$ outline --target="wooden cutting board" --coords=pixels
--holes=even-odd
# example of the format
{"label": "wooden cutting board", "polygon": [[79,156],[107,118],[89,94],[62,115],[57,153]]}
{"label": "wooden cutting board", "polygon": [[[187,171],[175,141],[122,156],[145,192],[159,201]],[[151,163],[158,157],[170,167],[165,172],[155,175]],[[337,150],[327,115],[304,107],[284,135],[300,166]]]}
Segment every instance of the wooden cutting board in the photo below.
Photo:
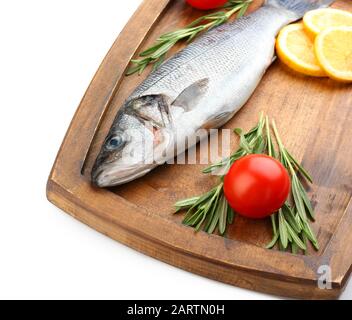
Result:
{"label": "wooden cutting board", "polygon": [[[190,228],[182,225],[182,215],[173,215],[173,205],[176,200],[202,193],[214,185],[214,181],[201,173],[202,165],[164,165],[137,181],[113,189],[100,189],[90,186],[90,169],[118,109],[136,86],[148,75],[147,71],[141,76],[124,77],[130,59],[140,50],[149,46],[160,34],[182,26],[198,17],[201,13],[185,5],[183,0],[145,0],[114,43],[92,81],[73,119],[59,152],[48,181],[47,196],[50,201],[71,215],[95,229],[141,252],[183,269],[214,279],[245,288],[285,296],[304,298],[337,298],[346,284],[351,270],[352,258],[352,200],[352,86],[335,82],[326,78],[317,79],[296,74],[276,60],[247,104],[225,127],[230,128],[241,127],[248,129],[256,123],[261,110],[276,119],[286,145],[313,175],[314,184],[309,191],[318,219],[313,225],[321,247],[317,253],[311,247],[306,257],[263,248],[272,237],[269,220],[251,221],[237,216],[235,223],[230,227],[226,238],[201,232],[196,233]],[[317,286],[318,268],[322,265],[330,265],[332,273],[332,290],[322,290]],[[334,6],[352,10],[351,1],[337,1]],[[263,1],[255,1],[251,7],[251,11],[259,7]],[[233,136],[232,147],[236,148],[238,141]]]}

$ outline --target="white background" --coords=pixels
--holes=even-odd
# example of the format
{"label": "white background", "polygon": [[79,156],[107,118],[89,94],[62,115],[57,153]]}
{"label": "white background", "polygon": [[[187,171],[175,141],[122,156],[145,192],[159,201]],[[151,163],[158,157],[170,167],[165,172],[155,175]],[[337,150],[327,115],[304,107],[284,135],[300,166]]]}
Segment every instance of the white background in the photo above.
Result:
{"label": "white background", "polygon": [[[0,298],[69,299],[223,299],[273,299],[274,297],[229,286],[182,271],[136,252],[94,231],[65,214],[48,202],[45,196],[46,180],[69,123],[87,87],[104,56],[120,31],[141,1],[137,0],[120,1],[116,0],[14,0],[8,1],[0,1],[0,139],[1,143],[0,176]],[[341,298],[352,298],[352,282]]]}

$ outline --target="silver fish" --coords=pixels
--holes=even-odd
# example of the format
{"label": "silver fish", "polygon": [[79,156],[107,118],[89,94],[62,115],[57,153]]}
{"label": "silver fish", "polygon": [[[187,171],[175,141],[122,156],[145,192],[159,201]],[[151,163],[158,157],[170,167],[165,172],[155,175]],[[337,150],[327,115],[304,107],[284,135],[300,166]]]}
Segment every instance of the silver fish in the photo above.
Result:
{"label": "silver fish", "polygon": [[250,15],[239,19],[232,23],[222,25],[209,31],[164,63],[145,80],[132,94],[120,109],[94,165],[92,172],[92,182],[99,187],[115,186],[128,182],[144,175],[167,160],[167,154],[174,158],[174,153],[168,153],[177,147],[177,153],[183,152],[188,146],[183,142],[196,134],[200,128],[219,128],[229,120],[245,104],[256,88],[265,72],[272,62],[274,57],[275,36],[283,26],[301,18],[306,11],[326,6],[333,0],[267,0],[265,5]]}

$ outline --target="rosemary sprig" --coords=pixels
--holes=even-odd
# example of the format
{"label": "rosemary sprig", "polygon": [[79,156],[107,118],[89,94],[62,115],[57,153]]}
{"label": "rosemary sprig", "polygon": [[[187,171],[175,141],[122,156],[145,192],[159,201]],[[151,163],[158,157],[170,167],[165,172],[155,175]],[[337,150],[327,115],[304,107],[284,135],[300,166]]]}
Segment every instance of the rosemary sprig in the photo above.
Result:
{"label": "rosemary sprig", "polygon": [[177,202],[175,205],[177,211],[188,209],[185,217],[183,221],[183,224],[194,227],[198,232],[205,223],[203,230],[209,233],[214,233],[217,226],[220,234],[224,234],[226,229],[227,224],[233,220],[233,213],[229,207],[223,193],[223,183],[221,183],[210,191],[198,197],[192,198]]}
{"label": "rosemary sprig", "polygon": [[[281,247],[286,249],[288,244],[285,240],[286,236],[287,236],[291,243],[291,248],[292,252],[296,252],[298,247],[305,251],[306,251],[306,244],[309,240],[317,251],[319,246],[316,236],[310,226],[310,221],[314,221],[314,211],[304,187],[298,177],[298,172],[310,182],[312,182],[312,178],[308,173],[289,152],[284,146],[278,132],[275,122],[272,120],[272,126],[279,149],[279,158],[282,163],[287,169],[291,177],[291,189],[293,206],[292,208],[287,204],[278,212],[281,213],[282,218],[279,217],[279,230],[282,230],[279,234],[278,241],[280,238]],[[274,234],[273,240],[267,247],[271,247],[276,237],[275,232]]]}
{"label": "rosemary sprig", "polygon": [[299,163],[284,146],[278,132],[275,122],[272,122],[272,127],[278,147],[278,152],[276,152],[271,132],[269,119],[262,114],[257,125],[248,132],[244,134],[242,129],[238,128],[233,131],[240,137],[240,145],[237,151],[227,158],[203,170],[203,173],[217,173],[222,170],[219,184],[210,191],[200,196],[187,199],[180,201],[175,204],[176,212],[187,210],[183,223],[188,226],[194,227],[196,231],[203,230],[209,233],[214,233],[217,229],[220,235],[224,235],[228,225],[233,223],[235,214],[225,199],[223,192],[223,178],[233,163],[237,160],[248,154],[258,153],[259,154],[266,153],[270,156],[276,158],[281,161],[288,171],[291,177],[291,201],[287,201],[279,211],[271,216],[273,235],[272,241],[265,248],[272,248],[278,243],[279,249],[284,251],[291,247],[292,253],[297,254],[301,248],[306,253],[308,241],[312,243],[313,247],[317,250],[319,249],[318,241],[313,231],[310,226],[310,221],[314,221],[314,211],[304,187],[299,179],[298,174],[301,174],[307,181],[312,182],[312,178],[309,174]]}
{"label": "rosemary sprig", "polygon": [[237,17],[243,16],[247,10],[250,4],[254,0],[231,0],[223,7],[224,10],[212,13],[201,17],[192,22],[192,23],[181,29],[161,35],[156,41],[154,45],[139,54],[141,58],[132,60],[133,66],[128,69],[127,76],[138,72],[140,74],[144,71],[149,64],[153,64],[155,70],[159,67],[165,59],[168,52],[175,44],[182,40],[191,41],[202,32],[220,25],[226,22],[237,12]]}
{"label": "rosemary sprig", "polygon": [[240,158],[259,149],[266,149],[263,145],[263,136],[262,136],[265,120],[262,114],[258,124],[248,132],[244,134],[242,129],[238,128],[233,131],[240,136],[240,146],[238,150],[228,158],[207,168],[202,172],[207,173],[213,173],[220,169],[223,171],[223,175],[220,175],[220,183],[210,191],[200,196],[179,201],[175,204],[176,212],[187,210],[183,223],[188,226],[194,227],[197,232],[203,228],[204,232],[213,233],[217,228],[220,235],[224,235],[228,225],[233,223],[234,217],[234,213],[232,209],[228,204],[223,193],[223,176],[234,162]]}

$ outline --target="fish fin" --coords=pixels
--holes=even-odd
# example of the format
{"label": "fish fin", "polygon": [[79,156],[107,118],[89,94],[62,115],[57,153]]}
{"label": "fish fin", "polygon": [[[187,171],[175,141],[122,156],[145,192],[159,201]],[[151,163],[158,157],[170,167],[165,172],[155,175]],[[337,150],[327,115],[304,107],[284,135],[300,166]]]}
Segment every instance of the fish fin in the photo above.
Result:
{"label": "fish fin", "polygon": [[181,93],[175,100],[172,104],[173,106],[182,107],[186,112],[190,111],[197,106],[197,105],[200,100],[208,90],[209,79],[205,78],[194,83],[182,91]]}
{"label": "fish fin", "polygon": [[233,112],[224,112],[210,118],[202,125],[200,129],[206,129],[206,130],[219,128],[220,127],[226,123],[233,115]]}
{"label": "fish fin", "polygon": [[319,8],[325,7],[331,4],[334,0],[266,0],[265,4],[273,6],[279,8],[285,9],[293,12],[300,17],[301,17],[308,11],[313,10]]}

